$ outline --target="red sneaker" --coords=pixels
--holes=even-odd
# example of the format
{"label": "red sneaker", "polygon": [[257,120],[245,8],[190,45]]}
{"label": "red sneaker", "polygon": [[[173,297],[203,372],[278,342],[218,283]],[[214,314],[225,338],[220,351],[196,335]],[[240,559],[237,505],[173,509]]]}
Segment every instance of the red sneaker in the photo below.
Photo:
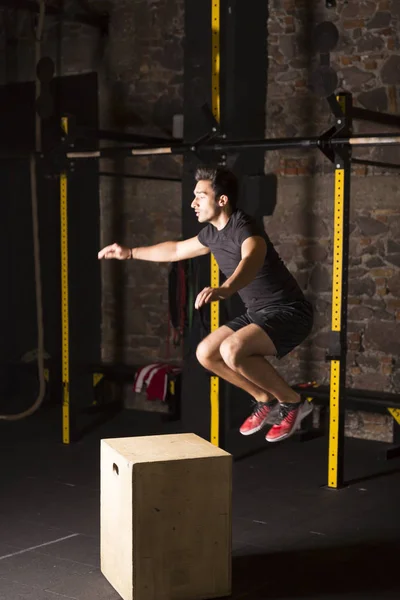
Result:
{"label": "red sneaker", "polygon": [[314,406],[308,401],[295,403],[280,403],[279,408],[279,416],[278,421],[268,432],[265,438],[268,442],[278,442],[291,436],[299,427],[301,422],[306,416],[312,412]]}
{"label": "red sneaker", "polygon": [[266,402],[259,402],[255,401],[255,407],[252,413],[244,422],[240,428],[240,433],[243,435],[250,435],[259,431],[268,423],[274,423],[279,411],[278,401],[276,399]]}

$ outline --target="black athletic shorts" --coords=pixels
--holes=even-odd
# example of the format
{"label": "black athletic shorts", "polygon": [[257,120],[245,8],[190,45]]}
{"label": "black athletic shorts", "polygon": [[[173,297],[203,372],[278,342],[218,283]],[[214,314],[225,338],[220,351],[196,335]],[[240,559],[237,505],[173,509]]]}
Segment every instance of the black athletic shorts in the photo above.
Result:
{"label": "black athletic shorts", "polygon": [[306,300],[302,301],[297,301],[280,305],[272,305],[260,310],[255,311],[249,310],[244,314],[224,324],[235,332],[246,326],[252,324],[257,324],[266,332],[274,344],[277,350],[277,357],[282,358],[303,342],[310,333],[313,325],[313,312],[312,305]]}

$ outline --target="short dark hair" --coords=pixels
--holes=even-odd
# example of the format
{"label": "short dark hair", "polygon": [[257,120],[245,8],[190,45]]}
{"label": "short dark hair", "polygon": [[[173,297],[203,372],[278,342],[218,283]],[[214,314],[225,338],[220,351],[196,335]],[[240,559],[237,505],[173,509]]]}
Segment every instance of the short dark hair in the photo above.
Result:
{"label": "short dark hair", "polygon": [[195,175],[195,180],[198,182],[202,180],[210,181],[211,185],[217,199],[222,195],[226,195],[232,210],[236,209],[238,197],[238,182],[234,173],[227,169],[220,167],[202,166],[197,168]]}

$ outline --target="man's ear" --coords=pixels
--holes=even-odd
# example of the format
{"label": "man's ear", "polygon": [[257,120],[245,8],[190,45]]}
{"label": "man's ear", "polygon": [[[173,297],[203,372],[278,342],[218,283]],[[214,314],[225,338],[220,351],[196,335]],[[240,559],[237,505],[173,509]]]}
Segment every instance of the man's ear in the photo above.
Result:
{"label": "man's ear", "polygon": [[228,196],[224,195],[221,195],[219,198],[218,203],[222,208],[228,204]]}

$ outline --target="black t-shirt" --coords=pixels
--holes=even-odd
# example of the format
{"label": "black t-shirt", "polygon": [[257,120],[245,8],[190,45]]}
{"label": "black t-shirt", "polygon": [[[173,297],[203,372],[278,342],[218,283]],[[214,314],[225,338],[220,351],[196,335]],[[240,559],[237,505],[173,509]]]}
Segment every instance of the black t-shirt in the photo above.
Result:
{"label": "black t-shirt", "polygon": [[227,278],[232,275],[241,260],[241,245],[248,238],[254,236],[262,237],[266,241],[267,249],[264,263],[253,281],[238,292],[246,307],[251,310],[258,310],[274,304],[275,305],[284,304],[295,301],[303,300],[304,296],[295,279],[288,270],[281,259],[263,228],[252,218],[240,210],[236,210],[231,216],[225,227],[219,231],[215,226],[208,224],[199,232],[198,237],[201,244],[209,248],[214,255],[221,271]]}

